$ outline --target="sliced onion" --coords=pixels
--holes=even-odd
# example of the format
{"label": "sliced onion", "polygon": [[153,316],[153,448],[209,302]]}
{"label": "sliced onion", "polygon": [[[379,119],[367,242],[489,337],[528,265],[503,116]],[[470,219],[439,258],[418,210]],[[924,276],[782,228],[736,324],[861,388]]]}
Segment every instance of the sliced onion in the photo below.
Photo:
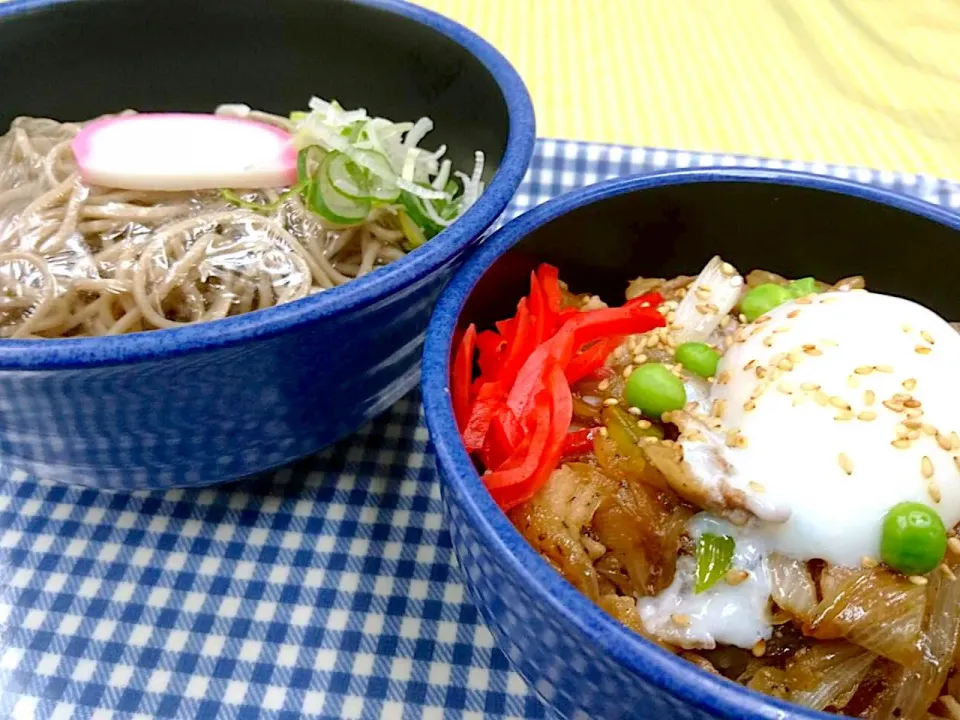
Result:
{"label": "sliced onion", "polygon": [[[724,317],[730,313],[738,301],[744,280],[736,271],[729,273],[729,265],[718,256],[714,256],[694,281],[676,311],[675,323],[681,327],[673,337],[678,345],[687,342],[705,342],[714,332]],[[696,291],[702,288],[704,292],[699,295]],[[723,271],[726,266],[728,273]]]}
{"label": "sliced onion", "polygon": [[796,617],[803,618],[809,617],[817,605],[817,593],[816,586],[810,573],[806,562],[786,557],[777,553],[772,553],[768,559],[771,582],[771,597],[778,606]]}
{"label": "sliced onion", "polygon": [[953,561],[951,569],[954,573],[952,578],[938,572],[930,575],[927,588],[928,624],[921,641],[921,660],[916,666],[902,669],[887,689],[885,701],[881,705],[880,718],[909,718],[921,716],[937,699],[944,682],[952,666],[960,632],[960,582],[955,573],[960,571],[960,563]]}
{"label": "sliced onion", "polygon": [[828,707],[843,708],[850,700],[861,682],[866,676],[877,656],[851,643],[838,641],[819,643],[794,655],[787,667],[785,682],[789,689],[788,700],[818,710],[823,710]]}

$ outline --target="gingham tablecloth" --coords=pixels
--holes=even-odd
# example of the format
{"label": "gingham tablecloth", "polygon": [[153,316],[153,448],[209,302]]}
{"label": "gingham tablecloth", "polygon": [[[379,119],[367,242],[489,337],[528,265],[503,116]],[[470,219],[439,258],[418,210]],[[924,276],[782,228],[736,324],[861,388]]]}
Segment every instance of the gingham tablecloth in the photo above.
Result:
{"label": "gingham tablecloth", "polygon": [[[0,718],[232,718],[545,718],[549,713],[508,666],[465,594],[442,515],[438,479],[430,457],[417,394],[413,393],[348,440],[274,474],[205,490],[118,494],[62,487],[24,476],[0,482]],[[727,165],[782,166],[769,160],[541,140],[529,174],[509,212],[516,213],[574,187],[618,175],[684,166]],[[838,167],[788,165],[879,184],[947,206],[960,207],[960,187],[936,179]]]}

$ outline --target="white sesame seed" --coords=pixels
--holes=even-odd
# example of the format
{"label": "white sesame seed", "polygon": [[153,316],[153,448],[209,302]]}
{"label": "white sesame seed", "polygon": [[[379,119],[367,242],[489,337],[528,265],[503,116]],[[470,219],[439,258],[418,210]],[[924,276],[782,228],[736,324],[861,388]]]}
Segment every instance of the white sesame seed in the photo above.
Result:
{"label": "white sesame seed", "polygon": [[730,264],[726,262],[723,262],[720,267],[721,273],[729,277],[735,276],[736,272],[735,268]]}
{"label": "white sesame seed", "polygon": [[689,616],[685,614],[672,614],[671,619],[673,623],[681,627],[687,627],[690,625],[691,621]]}
{"label": "white sesame seed", "polygon": [[952,581],[957,581],[957,576],[953,571],[946,563],[942,563],[939,567],[941,571],[946,577]]}
{"label": "white sesame seed", "polygon": [[870,406],[874,404],[876,397],[874,390],[866,390],[864,393],[864,401],[865,405]]}
{"label": "white sesame seed", "polygon": [[934,473],[934,468],[932,462],[928,456],[923,456],[921,462],[921,472],[924,477],[928,479],[932,478]]}
{"label": "white sesame seed", "polygon": [[829,398],[830,404],[839,409],[846,410],[850,410],[851,406],[844,400],[838,396],[833,396]]}
{"label": "white sesame seed", "polygon": [[814,392],[820,390],[820,386],[814,383],[810,382],[805,382],[800,385],[801,390],[810,392]]}
{"label": "white sesame seed", "polygon": [[861,557],[860,564],[862,568],[868,569],[876,568],[879,564],[877,560],[873,558],[868,556]]}
{"label": "white sesame seed", "polygon": [[935,503],[939,503],[942,498],[941,492],[937,483],[931,480],[928,484],[927,491],[931,498]]}
{"label": "white sesame seed", "polygon": [[853,419],[854,415],[852,411],[848,410],[843,410],[834,417],[834,421],[848,421]]}
{"label": "white sesame seed", "polygon": [[619,404],[619,400],[616,398],[608,398],[603,401],[604,406],[615,406]]}
{"label": "white sesame seed", "polygon": [[609,380],[605,379],[601,380],[597,387],[600,391],[604,391],[608,389],[610,384]]}
{"label": "white sesame seed", "polygon": [[901,438],[895,440],[891,442],[891,445],[898,449],[909,449],[911,445],[911,441],[905,438]]}
{"label": "white sesame seed", "polygon": [[868,375],[873,372],[874,368],[870,366],[860,366],[855,368],[854,372],[859,375]]}
{"label": "white sesame seed", "polygon": [[891,373],[894,371],[892,367],[888,365],[875,365],[873,369],[878,372],[883,373]]}
{"label": "white sesame seed", "polygon": [[757,658],[761,657],[765,654],[766,650],[766,644],[765,640],[761,639],[752,647],[751,652]]}
{"label": "white sesame seed", "polygon": [[935,345],[935,340],[929,333],[925,331],[920,331],[920,335],[923,340],[931,345]]}
{"label": "white sesame seed", "polygon": [[949,537],[947,543],[948,548],[955,554],[960,555],[960,538],[954,537]]}
{"label": "white sesame seed", "polygon": [[648,429],[652,427],[652,424],[649,420],[642,419],[637,422],[638,427],[642,429]]}
{"label": "white sesame seed", "polygon": [[766,490],[765,486],[761,484],[754,481],[749,481],[748,486],[752,492],[760,494],[765,492]]}
{"label": "white sesame seed", "polygon": [[642,411],[638,408],[633,406],[631,406],[627,408],[627,412],[628,412],[633,415],[637,416],[642,415]]}
{"label": "white sesame seed", "polygon": [[917,354],[925,355],[930,354],[932,351],[931,347],[918,345],[914,349]]}
{"label": "white sesame seed", "polygon": [[788,313],[786,317],[790,319],[794,319],[795,318],[800,314],[800,310],[799,309],[795,309]]}
{"label": "white sesame seed", "polygon": [[599,434],[603,437],[607,437],[608,435],[608,431],[606,427],[602,426],[599,429]]}
{"label": "white sesame seed", "polygon": [[928,581],[926,577],[914,575],[909,577],[909,581],[914,584],[919,586],[923,586],[927,585]]}
{"label": "white sesame seed", "polygon": [[740,569],[730,569],[725,575],[725,580],[729,585],[734,586],[738,585],[745,581],[749,577],[749,573],[747,571]]}
{"label": "white sesame seed", "polygon": [[912,392],[915,388],[917,383],[916,379],[910,378],[903,381],[902,386],[907,390]]}
{"label": "white sesame seed", "polygon": [[863,421],[869,422],[874,420],[877,418],[877,414],[872,411],[862,411],[857,415],[857,419]]}
{"label": "white sesame seed", "polygon": [[849,456],[844,453],[840,453],[838,456],[838,463],[841,468],[847,475],[851,475],[853,471],[853,462]]}

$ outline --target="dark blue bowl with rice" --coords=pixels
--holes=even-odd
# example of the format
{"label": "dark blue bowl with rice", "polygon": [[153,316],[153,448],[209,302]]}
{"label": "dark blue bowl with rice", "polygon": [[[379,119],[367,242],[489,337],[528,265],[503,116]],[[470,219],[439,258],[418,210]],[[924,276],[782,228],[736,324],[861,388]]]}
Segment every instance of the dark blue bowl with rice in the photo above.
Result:
{"label": "dark blue bowl with rice", "polygon": [[[0,144],[0,275],[4,281],[0,349],[0,465],[7,476],[31,475],[59,482],[120,489],[190,486],[232,479],[285,464],[342,438],[395,402],[417,384],[425,327],[438,294],[470,246],[476,244],[505,208],[526,171],[535,138],[532,105],[519,75],[499,53],[472,32],[438,15],[397,0],[266,0],[242,3],[132,0],[17,0],[0,5],[0,128],[14,127]],[[319,117],[340,119],[305,140],[308,183],[296,186],[296,196],[231,191],[188,200],[228,215],[179,228],[152,222],[174,203],[149,199],[134,189],[116,193],[75,183],[67,145],[80,126],[69,124],[128,109],[155,113],[209,113],[222,103],[237,103],[223,112],[295,131]],[[263,230],[284,252],[268,267],[293,267],[298,279],[268,275],[266,249],[252,275],[235,266],[219,280],[212,251],[197,267],[189,266],[189,250],[202,242],[226,258],[240,231],[276,220],[264,208],[295,201],[302,228],[286,215],[285,228]],[[397,181],[369,190],[375,170],[356,153],[362,142],[375,143],[394,166]],[[15,220],[46,191],[36,210],[39,228],[52,227],[35,243]],[[129,239],[139,254],[123,273],[114,248]],[[335,154],[347,163],[339,176],[317,168]],[[311,212],[318,213],[324,244],[310,245]],[[364,236],[347,254],[345,229]],[[29,198],[22,180],[17,172],[41,189]],[[178,287],[177,264],[194,279]],[[339,101],[304,106],[313,94]],[[380,116],[402,122],[365,125]],[[389,221],[370,221],[375,212],[391,214]],[[94,260],[80,272],[78,257]],[[19,115],[60,121],[15,120]]]}
{"label": "dark blue bowl with rice", "polygon": [[[877,718],[952,717],[959,705],[954,664],[960,630],[960,544],[954,536],[960,507],[950,477],[959,467],[960,438],[918,421],[858,451],[847,433],[871,434],[923,410],[931,424],[941,398],[955,398],[955,382],[930,380],[935,367],[950,377],[960,310],[953,273],[960,256],[960,216],[921,201],[837,179],[784,171],[737,169],[698,169],[614,180],[563,195],[511,221],[475,252],[444,290],[428,329],[422,382],[425,416],[437,460],[447,523],[471,597],[514,667],[558,717],[570,720],[666,717],[682,719],[827,720],[824,710]],[[771,394],[744,394],[731,412],[758,414],[749,444],[726,435],[732,464],[774,437],[789,438],[793,448],[770,455],[774,471],[743,484],[754,494],[702,495],[694,469],[699,445],[730,411],[717,401],[704,412],[690,389],[761,385],[769,374]],[[549,323],[549,292],[535,293],[551,281],[541,262],[558,269],[564,295],[554,340],[563,336],[563,312],[575,324],[592,312],[623,316],[633,297],[637,316],[659,306],[664,314],[654,329],[617,330],[613,358],[577,384],[570,378],[574,362],[590,355],[590,340],[556,377],[562,344],[523,345]],[[689,372],[671,333],[730,328],[729,342],[700,341],[723,364],[726,354],[800,342],[804,320],[817,338],[768,365],[733,355],[733,364]],[[881,546],[875,498],[914,491],[919,514],[933,534],[912,546],[884,521]],[[750,545],[748,532],[789,526],[795,516],[815,530],[797,533],[798,542],[821,545],[814,555],[787,556]],[[837,363],[838,383],[802,382],[801,373],[834,372],[830,352],[861,352],[867,345],[876,365]],[[524,432],[512,441],[504,417],[522,418],[524,394],[541,366],[547,370]],[[699,518],[745,512],[730,529],[697,536],[683,512]],[[797,498],[814,487],[818,503],[773,514],[761,499]],[[647,408],[663,387],[680,388],[670,421]],[[831,325],[832,314],[862,302],[885,310]],[[670,383],[633,390],[633,379],[650,367],[669,375]],[[551,414],[562,416],[555,456],[541,431]],[[833,561],[864,538],[881,553]],[[899,548],[930,552],[922,568],[903,562]],[[503,379],[515,352],[531,352],[512,381]],[[575,408],[556,399],[566,373]],[[856,501],[842,500],[838,493],[865,481]],[[911,325],[886,308],[903,308],[923,321]],[[745,617],[763,631],[736,639]],[[503,443],[514,444],[500,465],[488,461]],[[809,470],[822,449],[825,484]],[[766,293],[781,294],[761,310],[748,304]],[[838,437],[851,456],[823,450]],[[682,419],[708,418],[687,435]],[[869,388],[892,382],[893,399]],[[903,456],[913,473],[888,470]],[[509,493],[537,476],[539,484],[523,493]],[[761,591],[754,606],[735,593]],[[803,437],[803,427],[817,427],[818,443]],[[949,424],[956,416],[948,403],[941,416]],[[765,412],[788,407],[775,423]],[[942,351],[943,366],[927,363]]]}

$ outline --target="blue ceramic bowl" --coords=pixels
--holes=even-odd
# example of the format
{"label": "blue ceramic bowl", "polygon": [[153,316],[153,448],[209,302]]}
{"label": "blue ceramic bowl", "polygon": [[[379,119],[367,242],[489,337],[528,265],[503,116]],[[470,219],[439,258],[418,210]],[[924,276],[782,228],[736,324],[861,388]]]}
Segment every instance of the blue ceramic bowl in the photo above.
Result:
{"label": "blue ceramic bowl", "polygon": [[442,480],[442,494],[454,545],[472,597],[513,666],[562,718],[587,720],[651,717],[699,720],[714,717],[737,719],[829,718],[833,717],[777,701],[705,672],[639,637],[612,619],[571,586],[528,545],[490,498],[459,438],[451,406],[448,381],[451,344],[456,329],[474,321],[482,325],[513,313],[517,299],[526,292],[530,269],[543,260],[554,263],[574,290],[596,292],[619,303],[628,277],[695,274],[716,252],[742,269],[760,267],[795,277],[811,275],[827,280],[863,273],[871,288],[912,297],[952,319],[960,319],[960,301],[952,275],[960,260],[960,217],[925,203],[844,181],[798,173],[751,170],[704,169],[651,175],[603,183],[560,197],[511,222],[484,244],[456,275],[442,295],[428,329],[422,383],[426,417]]}
{"label": "blue ceramic bowl", "polygon": [[20,471],[63,482],[118,488],[184,486],[234,478],[278,466],[338,440],[392,404],[417,384],[424,333],[432,305],[464,252],[497,219],[516,190],[528,165],[535,137],[532,105],[520,77],[500,54],[472,32],[436,14],[396,0],[244,0],[241,4],[211,0],[15,0],[0,5],[0,127],[5,128],[15,113],[74,120],[128,107],[144,110],[208,110],[223,102],[240,102],[281,113],[303,106],[313,93],[398,120],[430,115],[438,127],[431,140],[448,144],[454,161],[472,166],[473,150],[484,149],[489,160],[488,187],[477,203],[456,223],[406,258],[347,285],[287,305],[213,323],[113,338],[0,342],[0,466],[7,474]]}

